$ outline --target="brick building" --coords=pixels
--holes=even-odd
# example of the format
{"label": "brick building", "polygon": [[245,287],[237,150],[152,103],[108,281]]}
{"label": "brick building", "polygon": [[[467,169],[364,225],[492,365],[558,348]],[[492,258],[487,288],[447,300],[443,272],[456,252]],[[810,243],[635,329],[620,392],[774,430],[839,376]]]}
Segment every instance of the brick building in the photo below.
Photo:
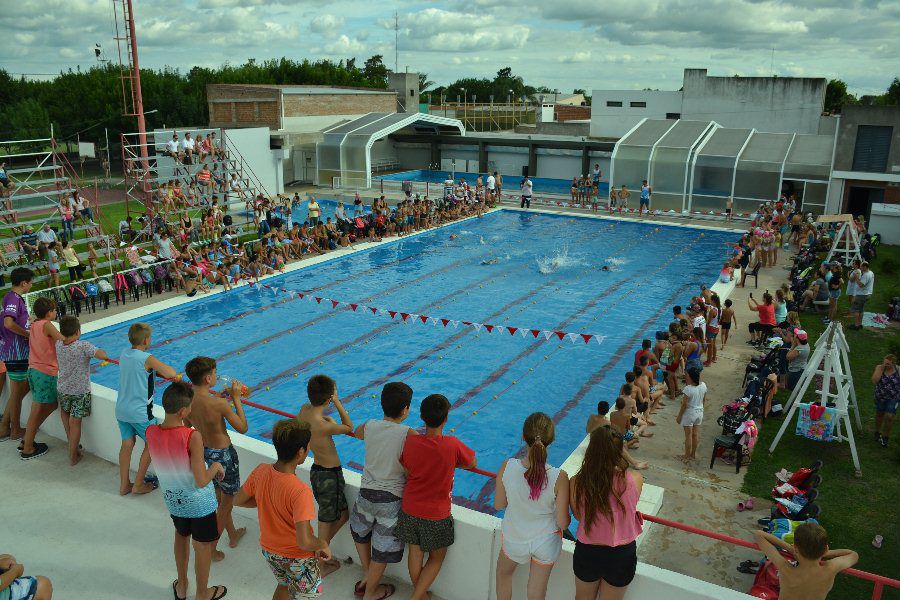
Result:
{"label": "brick building", "polygon": [[555,105],[555,121],[560,123],[570,121],[590,121],[591,117],[591,106],[569,105],[559,103]]}
{"label": "brick building", "polygon": [[274,131],[284,130],[307,129],[312,125],[322,126],[371,112],[395,112],[397,107],[397,95],[395,91],[364,88],[348,88],[328,86],[297,85],[211,84],[206,87],[210,121],[209,126],[234,128],[267,126]]}

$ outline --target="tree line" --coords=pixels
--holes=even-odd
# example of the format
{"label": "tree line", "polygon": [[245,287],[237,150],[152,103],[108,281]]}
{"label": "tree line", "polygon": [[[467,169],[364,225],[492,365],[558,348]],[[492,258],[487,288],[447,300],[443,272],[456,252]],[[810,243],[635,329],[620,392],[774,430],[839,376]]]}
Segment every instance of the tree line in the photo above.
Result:
{"label": "tree line", "polygon": [[[0,69],[0,140],[49,138],[52,123],[55,137],[61,141],[78,139],[96,143],[100,149],[105,147],[105,135],[108,131],[111,146],[115,147],[120,132],[134,132],[136,127],[134,118],[125,116],[119,66],[107,63],[84,70],[67,70],[50,80],[36,80],[12,77],[7,71]],[[203,125],[209,122],[206,84],[236,83],[247,84],[296,84],[386,88],[388,72],[381,55],[374,55],[358,65],[356,58],[341,61],[275,59],[258,62],[252,59],[240,65],[226,64],[215,69],[195,67],[186,72],[170,68],[141,70],[142,97],[148,129],[175,126]],[[434,88],[426,73],[419,74],[423,100],[438,102],[441,97],[451,101],[464,94],[471,100],[505,102],[508,96],[514,99],[530,98],[539,93],[554,93],[550,88],[527,85],[509,66],[499,70],[494,78],[464,78],[448,85]]]}
{"label": "tree line", "polygon": [[832,114],[839,114],[844,106],[854,105],[875,106],[895,106],[900,105],[900,78],[895,77],[884,94],[876,95],[865,95],[857,96],[849,93],[845,82],[839,79],[831,79],[827,85],[824,106],[825,112]]}
{"label": "tree line", "polygon": [[[48,81],[12,77],[7,71],[0,69],[0,140],[49,138],[51,123],[57,140],[79,140],[105,144],[104,129],[108,129],[111,142],[122,132],[133,132],[136,128],[134,117],[123,117],[123,100],[119,66],[106,64],[83,71],[65,71]],[[205,86],[215,83],[328,85],[359,87],[387,88],[387,71],[379,54],[358,65],[355,58],[344,61],[275,59],[259,62],[252,59],[241,65],[226,64],[216,69],[196,67],[185,73],[175,69],[141,69],[142,96],[148,129],[170,126],[203,125],[209,122]]]}

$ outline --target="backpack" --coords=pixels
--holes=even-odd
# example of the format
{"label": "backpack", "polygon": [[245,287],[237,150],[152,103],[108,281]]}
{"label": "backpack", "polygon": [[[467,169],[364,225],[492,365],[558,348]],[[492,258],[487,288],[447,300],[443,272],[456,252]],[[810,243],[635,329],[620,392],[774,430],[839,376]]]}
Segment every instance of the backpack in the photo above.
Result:
{"label": "backpack", "polygon": [[160,280],[164,280],[168,278],[168,271],[164,265],[159,264],[154,266],[154,271],[155,279]]}
{"label": "backpack", "polygon": [[126,277],[123,273],[117,273],[114,277],[115,290],[127,290],[129,287],[128,281]]}
{"label": "backpack", "polygon": [[139,272],[137,271],[131,271],[128,275],[129,281],[130,279],[130,284],[134,287],[140,287],[144,282]]}
{"label": "backpack", "polygon": [[87,295],[84,289],[76,285],[72,285],[69,289],[70,299],[74,300],[86,299]]}
{"label": "backpack", "polygon": [[142,269],[139,273],[144,283],[152,283],[154,279],[153,275],[149,269]]}
{"label": "backpack", "polygon": [[85,284],[85,289],[87,296],[92,297],[96,297],[98,294],[98,284],[93,282],[89,282]]}
{"label": "backpack", "polygon": [[105,293],[112,292],[114,289],[112,285],[108,280],[104,279],[100,279],[97,283],[97,288],[98,286],[100,292]]}
{"label": "backpack", "polygon": [[671,365],[674,359],[674,354],[671,346],[667,346],[662,352],[659,358],[659,362],[664,366],[668,366]]}

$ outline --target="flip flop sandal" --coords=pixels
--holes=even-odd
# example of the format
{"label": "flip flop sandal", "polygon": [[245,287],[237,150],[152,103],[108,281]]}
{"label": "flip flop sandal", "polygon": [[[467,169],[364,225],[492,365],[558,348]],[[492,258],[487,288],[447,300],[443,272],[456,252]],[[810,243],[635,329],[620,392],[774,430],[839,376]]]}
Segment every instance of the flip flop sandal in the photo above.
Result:
{"label": "flip flop sandal", "polygon": [[873,540],[872,542],[872,546],[877,549],[881,548],[883,544],[883,536],[879,535],[876,535]]}
{"label": "flip flop sandal", "polygon": [[[210,600],[219,600],[227,595],[228,591],[226,586],[215,586],[214,589],[216,590]],[[221,594],[218,593],[221,589]]]}
{"label": "flip flop sandal", "polygon": [[[752,498],[750,498],[743,502],[745,510],[753,510],[754,506],[754,502]],[[746,464],[748,463],[744,463],[742,464]]]}
{"label": "flip flop sandal", "polygon": [[385,600],[391,597],[396,592],[396,587],[392,584],[382,584],[385,588],[385,593],[377,598],[376,600]]}
{"label": "flip flop sandal", "polygon": [[748,560],[743,562],[737,567],[737,571],[742,573],[749,574],[756,574],[759,570],[759,565],[757,561]]}
{"label": "flip flop sandal", "polygon": [[747,509],[746,508],[745,502],[742,501],[737,503],[736,509],[738,512],[742,512]]}
{"label": "flip flop sandal", "polygon": [[365,595],[366,583],[363,580],[357,581],[354,587],[354,596],[361,597]]}
{"label": "flip flop sandal", "polygon": [[178,580],[174,580],[172,584],[172,589],[175,600],[186,600],[186,596],[182,597],[178,596],[177,591],[177,586]]}

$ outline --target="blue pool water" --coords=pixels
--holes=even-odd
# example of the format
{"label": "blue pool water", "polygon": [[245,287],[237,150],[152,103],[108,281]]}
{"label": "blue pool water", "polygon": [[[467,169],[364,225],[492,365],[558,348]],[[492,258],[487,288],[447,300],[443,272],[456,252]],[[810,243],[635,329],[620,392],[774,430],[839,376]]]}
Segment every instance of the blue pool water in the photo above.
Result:
{"label": "blue pool water", "polygon": [[[521,448],[521,423],[530,412],[545,411],[557,421],[557,437],[549,452],[551,461],[559,465],[583,439],[585,422],[600,399],[613,400],[641,340],[669,323],[671,304],[684,302],[704,284],[715,282],[727,234],[693,229],[624,222],[501,211],[270,279],[271,285],[325,297],[411,313],[508,326],[606,335],[602,344],[540,339],[395,320],[271,293],[245,287],[146,318],[153,325],[153,353],[182,372],[186,360],[203,353],[219,360],[219,372],[239,378],[254,389],[251,400],[295,413],[306,398],[305,385],[309,376],[323,372],[338,381],[339,393],[356,424],[381,415],[378,395],[384,382],[403,379],[416,391],[409,425],[419,427],[418,404],[428,393],[444,393],[454,406],[447,427],[477,451],[480,467],[493,471]],[[457,502],[485,509],[494,489],[484,476],[458,471],[454,492]],[[129,321],[85,336],[115,357],[125,348]],[[250,435],[265,440],[278,416],[248,407]],[[344,464],[357,469],[363,458],[362,443],[346,436],[337,441]],[[118,372],[113,366],[97,368],[94,381],[116,389]],[[481,261],[497,257],[496,264],[482,265]],[[613,271],[599,270],[606,263]]]}
{"label": "blue pool water", "polygon": [[[451,176],[449,171],[418,170],[410,170],[381,176],[380,179],[395,181],[415,181],[435,183],[442,183]],[[549,193],[570,196],[571,180],[535,177],[531,177],[534,195],[539,198],[542,193]],[[518,190],[522,180],[521,176],[503,174],[504,189],[512,193]],[[472,186],[479,175],[474,173],[454,172],[457,179],[464,177]],[[607,198],[609,191],[609,183],[601,181],[598,187],[598,192],[601,198]],[[486,181],[486,176],[482,178]]]}

